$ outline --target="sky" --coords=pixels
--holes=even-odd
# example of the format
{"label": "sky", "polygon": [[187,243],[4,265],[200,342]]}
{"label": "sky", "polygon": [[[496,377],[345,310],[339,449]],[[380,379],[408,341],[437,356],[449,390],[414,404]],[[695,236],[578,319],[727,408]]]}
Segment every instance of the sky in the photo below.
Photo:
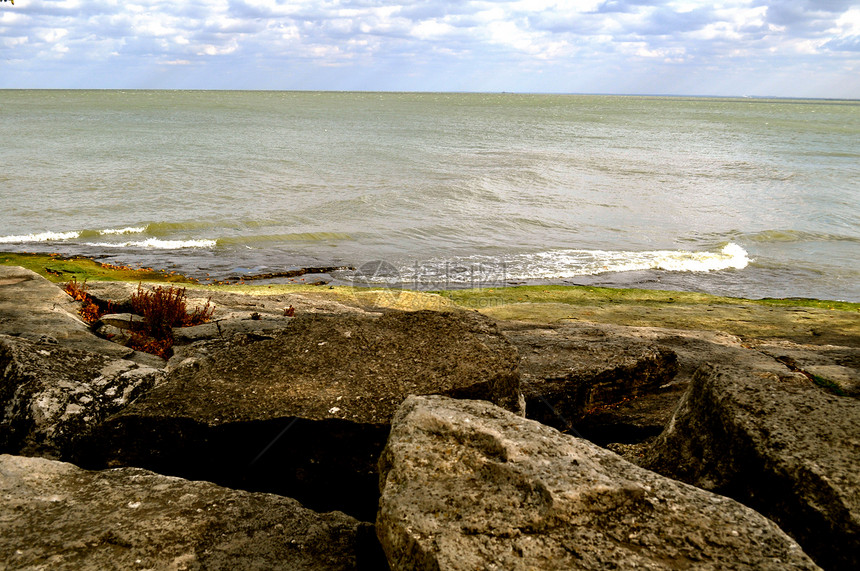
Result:
{"label": "sky", "polygon": [[14,5],[0,1],[0,88],[235,89],[588,93],[808,97],[860,99],[860,0],[726,0],[722,1],[662,0],[426,0],[404,1],[358,0],[17,0]]}

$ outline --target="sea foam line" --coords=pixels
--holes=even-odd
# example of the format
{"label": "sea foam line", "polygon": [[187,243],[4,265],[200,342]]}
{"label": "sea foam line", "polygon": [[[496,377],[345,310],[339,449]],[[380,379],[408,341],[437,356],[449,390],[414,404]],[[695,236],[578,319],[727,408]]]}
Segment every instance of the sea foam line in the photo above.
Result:
{"label": "sea foam line", "polygon": [[114,229],[105,229],[98,232],[103,235],[112,235],[133,234],[142,233],[146,231],[148,227],[124,227],[126,228]]}
{"label": "sea foam line", "polygon": [[748,254],[740,245],[729,243],[717,252],[703,252],[675,250],[634,251],[582,250],[554,250],[543,252],[500,257],[478,256],[444,260],[433,260],[398,269],[399,275],[372,275],[369,280],[381,283],[413,280],[422,283],[474,283],[515,280],[542,279],[562,279],[580,276],[648,270],[658,270],[676,272],[707,272],[745,268],[750,262]]}
{"label": "sea foam line", "polygon": [[126,227],[114,229],[89,230],[58,232],[49,231],[24,235],[18,235],[0,236],[0,243],[25,243],[42,242],[65,241],[80,238],[92,238],[105,235],[120,235],[142,233],[146,231],[146,227]]}
{"label": "sea foam line", "polygon": [[175,249],[198,248],[213,248],[217,244],[216,240],[207,239],[191,240],[163,240],[155,238],[151,238],[141,241],[111,242],[103,242],[85,243],[85,245],[98,247],[115,248],[134,248],[157,249]]}
{"label": "sea foam line", "polygon": [[0,236],[0,243],[20,243],[37,242],[60,241],[73,239],[79,237],[80,232],[71,231],[73,232],[48,232],[36,233],[25,235],[20,235]]}
{"label": "sea foam line", "polygon": [[746,268],[750,262],[748,254],[741,246],[730,242],[718,252],[701,252],[677,250],[635,251],[597,251],[577,250],[545,252],[537,256],[543,263],[526,263],[533,271],[529,277],[574,277],[578,275],[591,275],[632,271],[657,270],[676,272],[707,272]]}

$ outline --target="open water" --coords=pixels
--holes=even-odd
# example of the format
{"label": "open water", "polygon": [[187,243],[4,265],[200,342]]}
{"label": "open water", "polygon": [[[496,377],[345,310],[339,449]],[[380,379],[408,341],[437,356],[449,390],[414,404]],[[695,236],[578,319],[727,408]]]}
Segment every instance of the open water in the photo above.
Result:
{"label": "open water", "polygon": [[335,282],[396,283],[429,289],[542,282],[692,290],[749,297],[810,297],[860,302],[860,101],[497,94],[185,91],[21,91],[3,91],[0,111],[0,250],[86,254],[108,262],[172,269],[206,280],[280,272],[298,267],[356,267],[328,272]]}

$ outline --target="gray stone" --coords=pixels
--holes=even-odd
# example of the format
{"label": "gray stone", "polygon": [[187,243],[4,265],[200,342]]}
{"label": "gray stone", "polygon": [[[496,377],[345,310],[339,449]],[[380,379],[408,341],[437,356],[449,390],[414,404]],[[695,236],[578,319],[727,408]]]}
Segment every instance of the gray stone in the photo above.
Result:
{"label": "gray stone", "polygon": [[80,444],[75,460],[85,467],[132,465],[193,479],[205,479],[225,485],[270,491],[297,498],[313,510],[340,509],[369,520],[375,517],[378,490],[376,467],[395,410],[409,394],[442,394],[465,398],[482,398],[521,412],[516,350],[505,340],[491,320],[472,312],[442,313],[425,311],[388,313],[381,315],[304,315],[291,320],[289,328],[266,339],[237,335],[218,342],[198,342],[176,351],[168,380],[104,423]]}
{"label": "gray stone", "polygon": [[87,293],[91,296],[104,302],[110,301],[112,306],[120,308],[124,311],[130,310],[132,297],[138,290],[139,283],[112,281],[87,282]]}
{"label": "gray stone", "polygon": [[0,455],[0,548],[2,566],[9,569],[96,570],[160,569],[189,570],[218,569],[343,570],[361,568],[379,569],[363,558],[373,555],[370,527],[340,512],[319,514],[304,508],[294,500],[272,495],[230,490],[205,482],[195,482],[158,475],[141,469],[125,468],[96,472],[84,471],[70,464],[42,459]]}
{"label": "gray stone", "polygon": [[801,372],[822,386],[829,387],[835,392],[848,396],[860,397],[860,349],[853,347],[845,347],[830,345],[803,345],[783,340],[772,340],[755,344],[758,350],[782,362],[791,369]]}
{"label": "gray stone", "polygon": [[177,328],[173,329],[174,339],[177,344],[183,344],[212,339],[219,339],[242,334],[270,334],[288,328],[292,317],[267,317],[236,319],[221,319],[194,326]]}
{"label": "gray stone", "polygon": [[125,330],[132,331],[140,331],[146,326],[146,319],[142,316],[131,313],[118,313],[116,314],[107,314],[102,316],[99,321],[103,324]]}
{"label": "gray stone", "polygon": [[671,383],[678,371],[678,356],[671,350],[649,341],[622,337],[615,332],[609,333],[598,327],[537,325],[516,323],[504,325],[504,334],[520,352],[521,387],[525,398],[527,417],[562,430],[569,429],[594,410],[659,391],[660,387]]}
{"label": "gray stone", "polygon": [[52,458],[65,458],[76,439],[81,438],[99,422],[111,414],[116,413],[138,396],[152,387],[165,376],[164,371],[127,360],[115,359],[99,353],[67,348],[52,342],[33,342],[26,339],[0,335],[0,450],[30,455],[40,455]]}
{"label": "gray stone", "polygon": [[794,537],[817,562],[828,569],[860,569],[860,453],[860,402],[856,398],[836,396],[804,376],[772,360],[770,368],[739,363],[703,366],[696,374],[667,428],[654,444],[643,464],[666,475],[734,497],[771,518]]}
{"label": "gray stone", "polygon": [[380,486],[382,494],[375,528],[393,570],[556,569],[818,569],[797,544],[769,520],[737,502],[646,471],[586,441],[562,434],[549,427],[517,416],[485,402],[447,399],[439,396],[408,397],[393,420],[391,435],[380,461]]}

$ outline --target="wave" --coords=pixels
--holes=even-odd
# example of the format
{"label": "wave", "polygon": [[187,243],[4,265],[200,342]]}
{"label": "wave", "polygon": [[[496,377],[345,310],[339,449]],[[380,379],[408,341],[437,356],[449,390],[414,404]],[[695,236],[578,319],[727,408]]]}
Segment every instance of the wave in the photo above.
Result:
{"label": "wave", "polygon": [[142,233],[146,231],[146,227],[124,227],[126,228],[114,229],[106,229],[98,231],[101,235],[112,235],[133,234]]}
{"label": "wave", "polygon": [[751,261],[746,250],[734,243],[728,243],[717,252],[673,250],[637,251],[579,250],[556,250],[494,258],[489,256],[477,256],[445,260],[433,260],[400,268],[395,272],[382,273],[378,271],[363,272],[361,267],[356,277],[361,281],[388,283],[404,281],[424,282],[471,283],[501,282],[536,279],[561,279],[600,274],[650,270],[659,270],[671,272],[697,272],[701,273],[746,268]]}
{"label": "wave", "polygon": [[352,236],[348,234],[340,232],[302,232],[281,234],[265,235],[252,235],[221,238],[217,240],[217,246],[242,245],[270,242],[290,242],[295,241],[318,242],[338,240],[351,240]]}
{"label": "wave", "polygon": [[209,229],[216,225],[211,221],[203,221],[193,220],[195,221],[171,222],[153,222],[149,223],[144,227],[143,232],[152,236],[164,236],[180,232],[194,230]]}
{"label": "wave", "polygon": [[93,230],[88,229],[77,231],[53,232],[49,231],[40,233],[35,233],[24,235],[18,235],[0,236],[0,243],[25,243],[66,241],[81,238],[95,238],[101,236],[143,233],[147,229],[144,227],[124,227],[124,228]]}
{"label": "wave", "polygon": [[805,242],[860,242],[860,237],[826,233],[795,230],[766,230],[758,232],[746,234],[739,234],[738,237],[756,243],[782,243]]}
{"label": "wave", "polygon": [[120,242],[90,242],[84,243],[84,245],[97,247],[112,248],[132,248],[155,249],[176,249],[199,248],[214,248],[217,244],[216,240],[208,239],[186,240],[164,240],[156,238],[150,238],[145,240]]}
{"label": "wave", "polygon": [[[95,230],[91,229],[61,232],[46,232],[23,235],[0,236],[0,243],[40,243],[63,242],[82,240],[81,244],[88,246],[112,248],[151,248],[162,249],[205,248],[285,242],[318,242],[352,240],[353,236],[342,232],[304,232],[258,235],[243,235],[213,239],[205,238],[190,239],[187,235],[188,230],[213,227],[211,223],[197,222],[184,222],[180,223],[151,223],[144,226],[132,226]],[[144,239],[116,241],[121,237],[139,234],[150,237]]]}
{"label": "wave", "polygon": [[748,266],[750,261],[747,251],[737,244],[729,243],[718,252],[703,252],[675,250],[641,251],[598,251],[576,250],[548,252],[539,256],[545,260],[547,268],[540,277],[572,277],[578,275],[594,275],[599,273],[650,270],[659,270],[675,272],[707,272],[731,269],[742,269]]}
{"label": "wave", "polygon": [[22,243],[45,242],[70,240],[79,237],[80,232],[48,232],[36,233],[25,235],[18,235],[0,236],[0,243]]}

